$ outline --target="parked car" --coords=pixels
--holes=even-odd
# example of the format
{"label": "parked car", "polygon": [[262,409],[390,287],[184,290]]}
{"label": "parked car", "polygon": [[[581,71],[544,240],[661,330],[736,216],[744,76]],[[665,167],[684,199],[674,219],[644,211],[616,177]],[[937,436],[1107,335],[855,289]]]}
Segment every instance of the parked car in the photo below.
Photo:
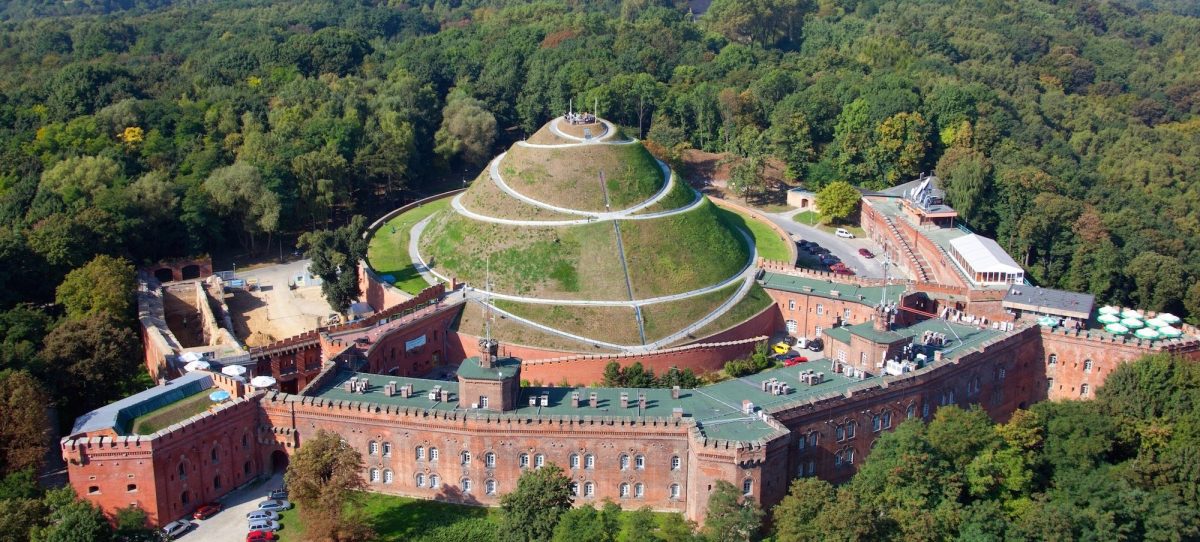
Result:
{"label": "parked car", "polygon": [[259,531],[250,531],[247,535],[246,542],[270,542],[278,540],[278,535],[271,531]]}
{"label": "parked car", "polygon": [[788,345],[793,346],[796,344],[797,340],[796,338],[789,335],[789,336],[784,337],[783,342],[786,342]]}
{"label": "parked car", "polygon": [[260,510],[277,511],[291,509],[291,503],[286,500],[274,499],[268,499],[259,503],[258,508]]}
{"label": "parked car", "polygon": [[286,488],[281,488],[273,490],[268,494],[267,498],[272,499],[276,499],[283,500],[288,498],[288,492]]}
{"label": "parked car", "polygon": [[203,520],[212,516],[221,511],[222,507],[221,503],[211,502],[202,505],[195,510],[192,517],[198,520]]}
{"label": "parked car", "polygon": [[277,512],[269,510],[255,510],[248,513],[247,516],[247,521],[266,520],[278,520],[279,516]]}
{"label": "parked car", "polygon": [[872,252],[865,248],[859,248],[858,253],[862,256],[866,258],[874,258],[875,256]]}
{"label": "parked car", "polygon": [[278,521],[268,520],[260,520],[255,522],[251,522],[247,528],[251,531],[265,531],[272,532],[280,530],[280,525]]}
{"label": "parked car", "polygon": [[855,275],[854,271],[850,269],[845,267],[840,267],[842,268],[833,269],[832,272],[840,275],[851,276]]}
{"label": "parked car", "polygon": [[175,539],[189,530],[193,525],[189,520],[178,520],[167,524],[161,530],[162,534],[168,539]]}
{"label": "parked car", "polygon": [[836,228],[835,233],[838,237],[845,238],[855,238],[855,235],[847,230],[842,228]]}
{"label": "parked car", "polygon": [[773,351],[777,354],[786,354],[791,350],[791,346],[787,343],[783,341],[779,342],[772,346]]}
{"label": "parked car", "polygon": [[799,355],[793,355],[786,357],[783,361],[785,367],[790,367],[800,363],[804,363],[809,361],[807,357]]}
{"label": "parked car", "polygon": [[823,349],[823,343],[822,339],[816,338],[809,340],[807,346],[810,351],[818,352]]}

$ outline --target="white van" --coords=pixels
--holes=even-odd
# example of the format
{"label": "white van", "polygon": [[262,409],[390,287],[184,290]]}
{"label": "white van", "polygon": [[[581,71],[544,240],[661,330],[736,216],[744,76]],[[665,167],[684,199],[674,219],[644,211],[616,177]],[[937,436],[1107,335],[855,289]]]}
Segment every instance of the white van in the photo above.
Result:
{"label": "white van", "polygon": [[838,237],[845,238],[855,238],[855,235],[847,230],[842,228],[837,228],[835,233]]}

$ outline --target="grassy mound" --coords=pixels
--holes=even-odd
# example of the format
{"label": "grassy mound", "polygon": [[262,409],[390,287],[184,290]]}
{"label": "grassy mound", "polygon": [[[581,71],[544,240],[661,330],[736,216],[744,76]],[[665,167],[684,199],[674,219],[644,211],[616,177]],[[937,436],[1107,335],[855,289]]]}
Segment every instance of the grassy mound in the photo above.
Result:
{"label": "grassy mound", "polygon": [[515,315],[565,332],[584,337],[622,345],[633,345],[642,344],[635,312],[632,307],[557,306],[553,305],[520,303],[496,299],[495,305],[499,308]]}
{"label": "grassy mound", "polygon": [[620,226],[635,296],[642,299],[687,291],[721,282],[735,275],[743,269],[750,257],[749,248],[743,236],[721,220],[714,205],[707,201],[692,211],[655,219],[622,221]]}
{"label": "grassy mound", "polygon": [[[697,331],[694,336],[702,339],[720,332],[741,323],[758,314],[771,305],[773,301],[761,286],[755,284],[743,299],[715,320]],[[675,344],[683,344],[694,341],[693,339],[684,339]]]}
{"label": "grassy mound", "polygon": [[414,225],[432,214],[448,208],[451,198],[443,198],[415,208],[393,218],[378,229],[370,239],[367,255],[368,264],[381,276],[392,275],[395,279],[394,285],[401,290],[415,295],[429,286],[426,280],[418,273],[411,260],[408,249],[411,230]]}
{"label": "grassy mound", "polygon": [[536,148],[514,145],[498,166],[506,184],[522,194],[542,202],[561,207],[585,211],[605,211],[605,191],[612,211],[630,207],[649,199],[660,190],[665,181],[658,163],[641,144],[619,145],[597,144],[555,149]]}
{"label": "grassy mound", "polygon": [[463,196],[461,202],[466,209],[485,216],[508,219],[533,220],[547,220],[578,219],[583,217],[560,213],[530,204],[515,198],[501,190],[491,179],[485,170],[473,183]]}
{"label": "grassy mound", "polygon": [[668,193],[660,200],[654,204],[634,214],[646,214],[682,208],[693,202],[697,196],[696,191],[691,188],[684,179],[677,177],[676,181]]}
{"label": "grassy mound", "polygon": [[[502,318],[495,314],[491,326],[492,335],[501,339],[503,344],[512,344],[543,348],[568,352],[593,353],[610,353],[614,351],[606,348],[597,348],[591,344],[570,339],[541,330],[509,318]],[[479,337],[485,335],[483,307],[473,303],[466,306],[453,327],[455,331]]]}
{"label": "grassy mound", "polygon": [[670,335],[678,331],[708,315],[736,293],[743,283],[738,282],[717,291],[681,300],[642,306],[642,315],[647,341],[654,341]]}
{"label": "grassy mound", "polygon": [[454,213],[445,213],[435,217],[425,230],[420,241],[421,254],[428,264],[443,274],[482,287],[486,280],[487,261],[489,256],[494,291],[518,295],[571,299],[628,299],[628,293],[611,222],[568,227],[521,227],[475,221]]}
{"label": "grassy mound", "polygon": [[793,260],[791,249],[792,240],[783,237],[770,225],[746,213],[730,209],[717,207],[717,213],[726,224],[749,232],[754,238],[758,255],[768,260],[789,262]]}

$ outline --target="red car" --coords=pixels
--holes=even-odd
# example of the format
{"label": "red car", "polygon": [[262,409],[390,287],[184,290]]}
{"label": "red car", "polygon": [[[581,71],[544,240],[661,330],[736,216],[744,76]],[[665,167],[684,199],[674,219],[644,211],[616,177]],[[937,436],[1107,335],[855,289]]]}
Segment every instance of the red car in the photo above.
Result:
{"label": "red car", "polygon": [[785,367],[790,367],[800,363],[804,363],[808,361],[808,358],[803,356],[797,355],[796,355],[785,358],[783,361]]}
{"label": "red car", "polygon": [[875,255],[865,248],[859,248],[858,253],[862,256],[866,258],[874,258]]}
{"label": "red car", "polygon": [[246,542],[269,542],[278,540],[278,536],[274,532],[266,531],[250,531],[247,535]]}
{"label": "red car", "polygon": [[218,513],[222,508],[222,504],[213,502],[214,503],[207,503],[200,506],[193,514],[193,518],[199,520],[204,520]]}

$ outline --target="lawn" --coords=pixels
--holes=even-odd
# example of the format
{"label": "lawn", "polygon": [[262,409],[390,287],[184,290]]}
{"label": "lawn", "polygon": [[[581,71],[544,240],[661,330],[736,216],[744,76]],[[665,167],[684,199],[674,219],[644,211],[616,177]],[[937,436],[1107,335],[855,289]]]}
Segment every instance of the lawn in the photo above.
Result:
{"label": "lawn", "polygon": [[[380,542],[431,542],[443,540],[471,540],[484,541],[496,539],[502,522],[502,510],[497,508],[463,505],[373,493],[364,493],[359,504],[365,518],[375,530]],[[299,542],[305,528],[299,521],[298,506],[281,514],[282,530],[278,532],[281,542]],[[653,513],[660,526],[665,526],[675,513]],[[620,517],[623,528],[631,514],[623,512]]]}
{"label": "lawn", "polygon": [[822,218],[821,213],[814,211],[804,211],[793,215],[793,220],[798,223],[813,226],[830,233],[835,233],[835,230],[839,227],[851,232],[857,237],[861,237],[865,236],[865,231],[859,226],[851,224],[844,224],[826,225],[821,222]]}
{"label": "lawn", "polygon": [[[564,351],[594,354],[599,353],[612,353],[610,349],[596,347],[592,344],[573,340],[526,325],[515,320],[496,316],[491,325],[491,332],[495,336],[504,338],[504,343],[545,348]],[[455,330],[469,335],[484,336],[483,308],[479,305],[472,303],[464,309],[454,327]]]}
{"label": "lawn", "polygon": [[408,251],[411,229],[416,223],[437,212],[449,208],[450,198],[443,198],[412,209],[395,217],[380,227],[370,240],[367,256],[368,263],[380,276],[391,275],[395,278],[394,286],[406,292],[415,295],[429,286],[428,282],[418,273],[413,265]]}
{"label": "lawn", "polygon": [[516,146],[512,147],[498,166],[505,183],[518,192],[539,201],[566,208],[590,211],[605,211],[605,188],[613,211],[626,208],[651,198],[662,187],[665,180],[657,162],[641,144],[624,145],[595,145],[550,149]]}
{"label": "lawn", "polygon": [[622,239],[635,294],[640,299],[685,292],[721,282],[734,276],[743,269],[750,256],[744,237],[728,224],[722,221],[714,204],[707,201],[696,208],[687,212],[652,219],[622,221],[621,226]]}
{"label": "lawn", "polygon": [[642,313],[647,341],[657,340],[676,332],[708,315],[733,295],[743,283],[739,283],[728,286],[717,291],[681,300],[647,305],[642,308]]}
{"label": "lawn", "polygon": [[642,344],[635,313],[632,307],[578,306],[562,306],[543,304],[520,303],[497,299],[495,303],[498,308],[524,318],[563,331],[591,339],[623,345],[633,345]]}
{"label": "lawn", "polygon": [[533,220],[546,220],[579,219],[579,215],[570,215],[557,212],[522,201],[504,192],[490,177],[486,170],[473,183],[462,197],[462,204],[466,209],[485,216],[508,219]]}
{"label": "lawn", "polygon": [[635,214],[645,214],[675,209],[683,207],[693,202],[696,197],[696,192],[689,186],[685,180],[677,176],[676,181],[669,192],[660,200],[654,204],[640,211]]}
{"label": "lawn", "polygon": [[768,224],[748,214],[728,208],[718,207],[718,214],[725,223],[750,232],[754,239],[759,256],[768,260],[779,261],[791,261],[791,241],[781,236]]}
{"label": "lawn", "polygon": [[699,338],[715,334],[743,322],[751,317],[756,315],[772,304],[771,298],[759,285],[755,284],[743,299],[727,312],[697,331],[694,335]]}
{"label": "lawn", "polygon": [[206,389],[178,401],[145,414],[134,419],[130,425],[133,434],[148,435],[204,412],[215,403],[207,396],[215,389]]}

